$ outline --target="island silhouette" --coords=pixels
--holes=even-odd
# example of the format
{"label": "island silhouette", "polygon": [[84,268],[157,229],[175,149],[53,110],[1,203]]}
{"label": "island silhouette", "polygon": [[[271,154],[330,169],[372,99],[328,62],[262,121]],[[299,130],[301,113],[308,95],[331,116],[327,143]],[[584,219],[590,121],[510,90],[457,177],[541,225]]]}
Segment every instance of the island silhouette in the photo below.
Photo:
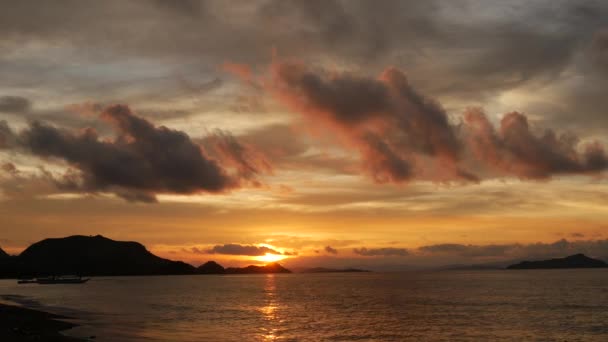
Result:
{"label": "island silhouette", "polygon": [[161,275],[220,274],[254,274],[277,273],[291,273],[291,271],[276,263],[272,263],[262,266],[253,265],[241,268],[232,267],[226,268],[211,260],[197,268],[185,262],[165,259],[151,253],[141,244],[137,242],[116,241],[99,235],[95,236],[88,236],[76,235],[62,238],[50,238],[34,243],[17,256],[10,256],[4,252],[0,252],[0,278],[23,278],[70,274],[89,276]]}
{"label": "island silhouette", "polygon": [[547,260],[533,261],[523,261],[519,263],[508,266],[507,269],[555,269],[578,268],[604,268],[608,267],[608,264],[601,260],[591,258],[581,253],[562,258],[556,258]]}
{"label": "island silhouette", "polygon": [[[0,248],[0,278],[35,278],[70,274],[84,276],[118,276],[141,275],[251,274],[293,273],[292,271],[275,262],[261,266],[253,265],[242,267],[225,267],[214,261],[209,261],[197,267],[181,261],[175,261],[159,257],[150,252],[141,243],[129,241],[116,241],[100,235],[90,236],[75,235],[61,238],[50,238],[42,240],[31,245],[18,255],[12,257]],[[603,261],[588,257],[583,254],[577,254],[562,258],[534,261],[524,261],[512,264],[506,269],[554,269],[577,268],[606,268],[608,264]],[[366,270],[352,268],[340,269],[314,267],[294,269],[298,273],[361,272],[370,272]]]}

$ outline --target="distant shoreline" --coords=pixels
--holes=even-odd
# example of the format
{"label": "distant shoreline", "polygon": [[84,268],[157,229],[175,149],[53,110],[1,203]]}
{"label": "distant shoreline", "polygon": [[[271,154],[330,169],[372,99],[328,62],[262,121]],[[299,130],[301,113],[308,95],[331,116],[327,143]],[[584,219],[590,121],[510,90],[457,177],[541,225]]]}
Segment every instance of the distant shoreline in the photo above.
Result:
{"label": "distant shoreline", "polygon": [[70,318],[46,312],[13,305],[4,304],[0,303],[0,340],[10,342],[33,341],[58,342],[81,342],[87,340],[62,335],[61,332],[78,326],[78,325],[64,320]]}

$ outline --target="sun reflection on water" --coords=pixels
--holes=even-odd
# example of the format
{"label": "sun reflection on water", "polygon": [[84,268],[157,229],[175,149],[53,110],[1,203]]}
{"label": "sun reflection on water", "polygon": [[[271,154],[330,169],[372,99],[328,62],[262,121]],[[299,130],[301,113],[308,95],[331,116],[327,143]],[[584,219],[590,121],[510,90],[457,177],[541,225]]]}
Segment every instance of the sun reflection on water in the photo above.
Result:
{"label": "sun reflection on water", "polygon": [[262,335],[264,341],[276,341],[278,338],[277,334],[278,330],[277,326],[281,321],[279,315],[279,305],[276,296],[276,282],[275,275],[271,274],[267,274],[265,280],[264,287],[265,301],[265,305],[259,309],[263,317],[263,321],[265,322],[265,326],[261,327]]}

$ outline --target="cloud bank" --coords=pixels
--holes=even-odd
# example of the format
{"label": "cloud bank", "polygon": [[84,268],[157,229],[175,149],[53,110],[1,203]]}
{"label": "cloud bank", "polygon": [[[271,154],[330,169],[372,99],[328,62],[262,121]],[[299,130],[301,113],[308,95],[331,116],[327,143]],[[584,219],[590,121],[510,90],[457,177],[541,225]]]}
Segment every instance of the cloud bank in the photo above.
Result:
{"label": "cloud bank", "polygon": [[225,244],[223,245],[217,245],[212,248],[205,251],[208,254],[219,254],[232,255],[255,256],[263,256],[267,253],[280,255],[284,254],[271,248],[264,246],[249,245],[231,244]]}
{"label": "cloud bank", "polygon": [[302,114],[312,128],[328,131],[337,136],[343,145],[359,152],[362,170],[378,183],[404,183],[415,179],[443,181],[476,181],[485,178],[507,176],[538,179],[560,174],[584,174],[601,172],[608,168],[608,158],[603,145],[598,142],[590,142],[579,146],[580,139],[572,134],[558,134],[549,129],[532,130],[525,114],[514,112],[505,114],[496,129],[481,109],[470,109],[465,112],[461,121],[452,123],[439,103],[421,94],[411,86],[403,72],[394,68],[388,68],[377,78],[317,70],[295,62],[278,62],[273,65],[271,89],[276,98],[292,110]]}
{"label": "cloud bank", "polygon": [[391,247],[381,248],[369,248],[363,247],[361,248],[354,248],[353,251],[355,254],[367,257],[374,257],[378,256],[385,257],[396,256],[401,257],[409,255],[408,249],[403,248],[395,248]]}
{"label": "cloud bank", "polygon": [[[209,157],[207,152],[185,133],[162,126],[157,126],[133,113],[129,107],[124,105],[113,105],[103,109],[99,115],[100,119],[110,124],[115,134],[114,138],[102,138],[92,127],[79,131],[72,131],[55,127],[38,121],[31,122],[28,127],[17,133],[13,132],[5,122],[0,122],[0,148],[9,148],[18,149],[42,158],[53,158],[66,161],[72,169],[55,182],[64,190],[91,192],[111,192],[129,201],[151,202],[156,200],[156,193],[190,194],[199,193],[220,193],[240,186],[243,179],[254,181],[257,174],[270,169],[267,165],[262,171],[248,155],[248,150],[227,132],[211,137],[221,156],[220,161]],[[237,170],[236,175],[228,171],[233,168]]]}
{"label": "cloud bank", "polygon": [[578,253],[583,253],[591,256],[604,258],[608,257],[608,240],[579,240],[569,241],[565,239],[561,239],[552,243],[541,243],[521,244],[517,243],[511,244],[470,245],[460,244],[443,244],[431,245],[419,247],[415,253],[423,257],[435,256],[452,257],[464,257],[474,259],[494,259],[499,260],[528,258],[533,259],[557,257],[562,257]]}

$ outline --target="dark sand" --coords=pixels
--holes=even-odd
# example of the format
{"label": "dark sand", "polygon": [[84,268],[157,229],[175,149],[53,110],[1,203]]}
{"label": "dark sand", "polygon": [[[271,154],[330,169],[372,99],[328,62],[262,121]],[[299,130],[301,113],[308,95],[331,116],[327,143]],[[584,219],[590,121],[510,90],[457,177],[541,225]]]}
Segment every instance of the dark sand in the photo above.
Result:
{"label": "dark sand", "polygon": [[60,331],[66,330],[74,327],[77,325],[61,320],[69,318],[45,312],[10,305],[0,304],[0,341],[5,342],[37,341],[52,342],[75,342],[83,340],[61,335]]}

